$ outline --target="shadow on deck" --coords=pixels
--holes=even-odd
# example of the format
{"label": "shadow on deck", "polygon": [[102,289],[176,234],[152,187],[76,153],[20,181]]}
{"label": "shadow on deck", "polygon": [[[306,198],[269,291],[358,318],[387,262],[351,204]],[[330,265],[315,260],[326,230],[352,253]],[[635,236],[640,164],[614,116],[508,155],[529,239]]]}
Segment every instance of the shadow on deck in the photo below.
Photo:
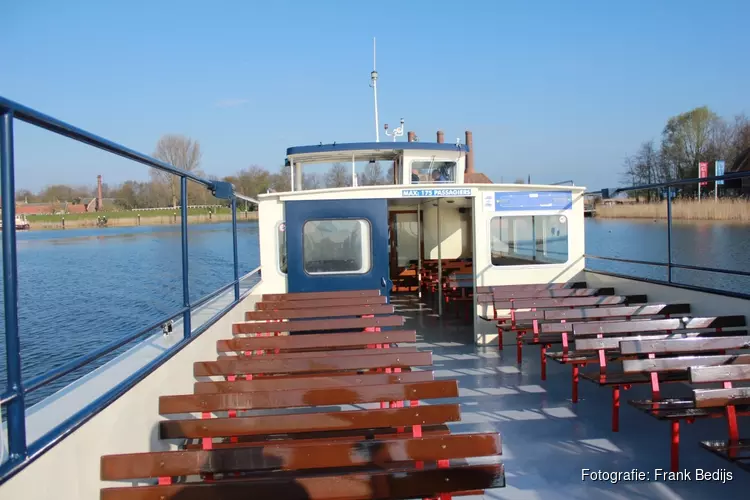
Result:
{"label": "shadow on deck", "polygon": [[[474,346],[471,326],[447,313],[443,320],[435,316],[423,299],[421,303],[414,295],[394,295],[392,301],[398,313],[408,318],[405,327],[418,330],[418,348],[433,351],[435,378],[455,378],[459,381],[462,422],[449,425],[456,432],[500,431],[503,442],[502,460],[506,468],[507,487],[489,491],[482,498],[513,499],[703,499],[726,495],[732,498],[746,497],[750,487],[750,474],[700,448],[700,440],[726,439],[727,431],[723,419],[702,420],[682,427],[680,449],[681,470],[689,473],[689,478],[670,481],[656,476],[657,472],[668,473],[670,465],[670,430],[668,422],[658,422],[626,404],[627,399],[647,399],[650,395],[649,386],[643,385],[622,393],[620,432],[611,432],[611,390],[581,381],[581,401],[571,404],[571,367],[549,362],[546,382],[540,380],[540,349],[534,345],[524,348],[522,366],[517,365],[514,345],[506,345],[504,352],[492,347]],[[622,480],[617,482],[581,480],[584,468],[596,472],[644,472],[649,480]],[[664,387],[664,396],[691,396],[685,384],[670,384]],[[701,480],[695,475],[698,470],[713,473],[715,479]],[[447,400],[432,400],[431,404],[451,402]]]}

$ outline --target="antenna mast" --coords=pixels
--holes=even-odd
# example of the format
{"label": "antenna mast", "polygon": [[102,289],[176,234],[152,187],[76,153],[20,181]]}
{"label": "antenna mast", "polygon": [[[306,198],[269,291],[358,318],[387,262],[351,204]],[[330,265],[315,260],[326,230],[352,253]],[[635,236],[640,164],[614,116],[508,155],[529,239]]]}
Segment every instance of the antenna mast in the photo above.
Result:
{"label": "antenna mast", "polygon": [[377,90],[377,84],[378,74],[376,70],[376,40],[377,39],[373,38],[373,70],[371,73],[371,81],[370,85],[373,89],[374,97],[375,124],[376,138],[376,142],[379,142],[379,126],[378,113]]}

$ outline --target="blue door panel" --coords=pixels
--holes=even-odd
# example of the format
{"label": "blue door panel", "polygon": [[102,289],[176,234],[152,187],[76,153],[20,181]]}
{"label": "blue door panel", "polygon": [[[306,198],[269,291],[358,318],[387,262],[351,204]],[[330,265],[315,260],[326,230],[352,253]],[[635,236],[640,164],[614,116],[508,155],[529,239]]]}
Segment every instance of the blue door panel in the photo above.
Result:
{"label": "blue door panel", "polygon": [[[388,295],[392,284],[389,279],[389,237],[387,199],[358,199],[347,200],[285,201],[285,215],[287,246],[287,276],[289,292],[313,292],[370,289],[380,289],[383,295]],[[363,219],[369,223],[370,237],[370,270],[363,274],[309,274],[304,267],[304,236],[303,229],[306,222],[314,220],[346,220]]]}

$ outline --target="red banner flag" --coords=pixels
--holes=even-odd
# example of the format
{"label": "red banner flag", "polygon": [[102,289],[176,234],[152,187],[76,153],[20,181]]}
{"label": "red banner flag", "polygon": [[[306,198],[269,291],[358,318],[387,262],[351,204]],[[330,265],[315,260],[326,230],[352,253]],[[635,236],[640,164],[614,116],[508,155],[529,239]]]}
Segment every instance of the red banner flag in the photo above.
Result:
{"label": "red banner flag", "polygon": [[[708,163],[706,162],[699,162],[699,178],[703,178],[708,177]],[[702,182],[700,182],[700,186],[705,186],[709,183],[706,181]]]}

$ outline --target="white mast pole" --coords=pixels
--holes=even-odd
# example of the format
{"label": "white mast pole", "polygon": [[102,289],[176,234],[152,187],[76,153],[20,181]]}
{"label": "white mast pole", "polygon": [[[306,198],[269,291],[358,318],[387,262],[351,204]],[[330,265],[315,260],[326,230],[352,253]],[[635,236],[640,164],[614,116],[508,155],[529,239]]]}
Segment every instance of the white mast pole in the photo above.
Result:
{"label": "white mast pole", "polygon": [[373,88],[374,98],[374,110],[376,137],[376,142],[379,142],[379,124],[378,113],[377,90],[377,84],[378,74],[376,70],[376,40],[377,39],[373,38],[373,70],[371,73],[371,87]]}

